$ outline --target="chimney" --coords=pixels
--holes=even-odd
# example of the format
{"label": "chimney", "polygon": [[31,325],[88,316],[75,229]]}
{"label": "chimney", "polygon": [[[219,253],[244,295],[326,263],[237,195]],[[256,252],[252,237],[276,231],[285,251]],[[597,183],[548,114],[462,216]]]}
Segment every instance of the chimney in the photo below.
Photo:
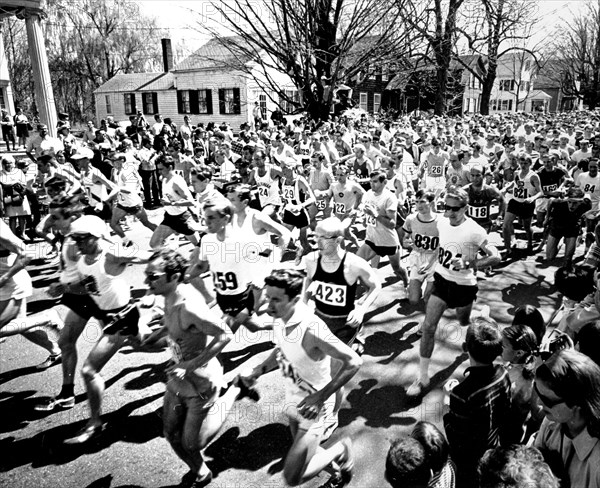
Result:
{"label": "chimney", "polygon": [[163,65],[165,73],[170,71],[173,67],[173,55],[172,51],[171,40],[167,38],[161,39],[163,61]]}

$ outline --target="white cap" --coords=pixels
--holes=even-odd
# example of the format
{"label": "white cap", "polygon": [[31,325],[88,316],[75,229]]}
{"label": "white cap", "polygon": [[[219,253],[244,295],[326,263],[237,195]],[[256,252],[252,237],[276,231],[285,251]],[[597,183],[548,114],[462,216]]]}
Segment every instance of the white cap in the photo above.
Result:
{"label": "white cap", "polygon": [[89,234],[98,238],[108,235],[108,230],[104,221],[97,216],[85,215],[72,222],[71,226],[70,235],[77,234]]}

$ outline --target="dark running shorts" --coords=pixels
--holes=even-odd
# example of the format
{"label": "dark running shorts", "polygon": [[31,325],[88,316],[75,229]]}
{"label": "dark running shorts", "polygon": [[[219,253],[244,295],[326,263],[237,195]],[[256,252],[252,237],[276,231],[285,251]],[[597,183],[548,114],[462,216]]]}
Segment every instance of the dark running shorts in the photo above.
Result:
{"label": "dark running shorts", "polygon": [[65,293],[62,297],[60,303],[64,305],[74,312],[83,319],[88,320],[93,317],[99,318],[101,316],[100,309],[89,295],[78,295],[69,293]]}
{"label": "dark running shorts", "polygon": [[230,295],[216,294],[216,300],[223,313],[235,317],[246,308],[251,315],[255,306],[254,295],[250,286],[247,290],[240,294]]}
{"label": "dark running shorts", "polygon": [[124,206],[120,204],[118,204],[115,206],[128,214],[135,215],[142,210],[142,206],[141,205],[133,206]]}
{"label": "dark running shorts", "polygon": [[282,221],[283,223],[300,229],[309,226],[309,220],[307,214],[303,209],[298,215],[292,213],[287,210],[284,210],[283,218]]}
{"label": "dark running shorts", "polygon": [[566,227],[558,227],[550,226],[549,234],[556,239],[566,238],[564,239],[574,238],[578,237],[580,228],[576,226]]}
{"label": "dark running shorts", "polygon": [[119,333],[123,335],[130,335],[135,336],[139,333],[138,324],[140,317],[138,307],[129,305],[129,304],[122,308],[108,311],[101,311],[102,315],[103,333],[109,335]]}
{"label": "dark running shorts", "polygon": [[350,346],[354,340],[358,332],[361,330],[362,324],[357,328],[350,327],[347,323],[347,316],[330,316],[322,313],[315,309],[315,315],[325,322],[325,323],[334,335],[344,343]]}
{"label": "dark running shorts", "polygon": [[190,211],[186,210],[185,212],[179,215],[172,215],[166,212],[165,212],[163,220],[160,225],[168,227],[177,233],[187,236],[193,235],[196,232],[189,226],[194,225],[195,222]]}
{"label": "dark running shorts", "polygon": [[366,239],[365,244],[367,245],[380,257],[388,256],[392,256],[398,251],[398,246],[379,246],[375,245],[372,241]]}
{"label": "dark running shorts", "polygon": [[434,273],[434,283],[432,291],[432,295],[436,296],[445,302],[448,308],[452,309],[466,306],[473,303],[476,298],[478,290],[478,285],[460,285],[446,279],[437,273]]}
{"label": "dark running shorts", "polygon": [[515,215],[519,218],[524,219],[532,219],[535,209],[535,203],[520,202],[513,199],[508,202],[507,211]]}

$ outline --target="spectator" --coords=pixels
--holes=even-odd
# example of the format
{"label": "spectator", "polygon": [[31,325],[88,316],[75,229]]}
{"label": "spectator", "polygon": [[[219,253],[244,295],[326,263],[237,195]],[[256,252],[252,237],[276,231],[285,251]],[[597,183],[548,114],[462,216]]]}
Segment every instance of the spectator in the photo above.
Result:
{"label": "spectator", "polygon": [[17,140],[19,147],[26,148],[26,142],[29,137],[29,131],[32,127],[26,115],[23,113],[21,108],[17,108],[15,118],[14,116],[14,121],[16,128],[16,132]]}
{"label": "spectator", "polygon": [[464,347],[469,356],[470,366],[465,372],[466,378],[454,387],[450,395],[449,411],[444,417],[444,424],[450,447],[451,458],[456,463],[458,486],[475,486],[477,463],[487,449],[498,447],[501,439],[506,435],[506,420],[510,405],[510,381],[506,370],[503,366],[494,364],[494,360],[502,353],[502,337],[498,325],[491,319],[481,317],[476,319],[468,326]]}
{"label": "spectator", "polygon": [[431,478],[431,473],[427,460],[427,455],[424,447],[419,441],[412,437],[405,436],[393,441],[386,458],[385,477],[392,488],[426,488]]}
{"label": "spectator", "polygon": [[534,388],[543,406],[545,418],[534,442],[535,447],[539,448],[556,476],[573,488],[600,488],[600,407],[600,367],[582,353],[572,350],[562,350],[552,356],[537,369]]}
{"label": "spectator", "polygon": [[577,350],[589,357],[598,365],[600,366],[600,322],[591,322],[581,327],[576,335],[575,340]]}
{"label": "spectator", "polygon": [[535,448],[517,445],[506,448],[497,448],[488,450],[480,461],[478,469],[479,479],[479,488],[559,488],[559,482],[543,459],[541,453]]}
{"label": "spectator", "polygon": [[48,127],[44,124],[39,124],[37,128],[38,134],[29,139],[26,150],[28,157],[35,163],[40,156],[44,153],[55,155],[60,150],[64,150],[64,147],[62,143],[59,139],[51,137],[48,132]]}
{"label": "spectator", "polygon": [[545,322],[542,315],[538,309],[531,305],[525,305],[519,307],[515,310],[515,314],[512,323],[513,324],[527,325],[532,329],[535,334],[538,347],[542,343],[546,330]]}
{"label": "spectator", "polygon": [[1,111],[0,124],[2,128],[2,133],[3,139],[6,145],[6,152],[10,151],[10,143],[12,142],[13,147],[12,151],[16,151],[16,146],[14,130],[14,122],[13,118],[9,115],[7,110],[3,109]]}
{"label": "spectator", "polygon": [[425,449],[426,457],[431,474],[431,478],[428,484],[428,488],[454,488],[455,484],[455,470],[453,462],[449,459],[449,445],[443,433],[434,425],[428,422],[420,421],[414,426],[411,436],[419,441]]}
{"label": "spectator", "polygon": [[7,155],[1,158],[2,169],[0,171],[0,184],[2,185],[3,201],[5,212],[5,217],[8,217],[10,229],[19,239],[23,240],[27,219],[31,214],[30,204],[26,196],[27,179],[24,173],[16,167],[14,157]]}

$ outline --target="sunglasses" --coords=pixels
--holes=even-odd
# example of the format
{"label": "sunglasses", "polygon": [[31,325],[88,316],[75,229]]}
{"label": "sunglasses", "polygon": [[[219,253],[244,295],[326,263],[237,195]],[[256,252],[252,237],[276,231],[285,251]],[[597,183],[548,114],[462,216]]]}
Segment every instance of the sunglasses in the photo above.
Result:
{"label": "sunglasses", "polygon": [[466,205],[458,206],[453,206],[445,204],[444,206],[444,210],[447,211],[457,212],[466,207],[464,206]]}
{"label": "sunglasses", "polygon": [[146,279],[151,282],[154,282],[161,278],[160,277],[164,276],[165,273],[162,273],[158,274],[146,274]]}
{"label": "sunglasses", "polygon": [[72,235],[71,238],[77,243],[82,242],[86,240],[91,237],[91,234],[86,234],[82,235]]}
{"label": "sunglasses", "polygon": [[565,402],[561,399],[555,400],[553,400],[542,394],[540,392],[535,382],[534,383],[534,389],[539,398],[545,406],[549,408],[553,408],[558,405]]}

